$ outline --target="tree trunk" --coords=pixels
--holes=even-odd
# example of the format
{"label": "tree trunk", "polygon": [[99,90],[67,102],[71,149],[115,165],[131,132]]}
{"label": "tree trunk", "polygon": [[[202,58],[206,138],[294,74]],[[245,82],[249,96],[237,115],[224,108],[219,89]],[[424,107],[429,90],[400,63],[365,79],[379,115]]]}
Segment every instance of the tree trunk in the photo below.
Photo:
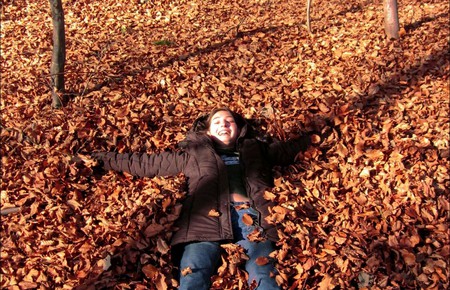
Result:
{"label": "tree trunk", "polygon": [[65,55],[65,40],[64,17],[63,9],[61,0],[49,0],[51,9],[52,20],[53,26],[53,50],[50,71],[51,76],[52,98],[52,104],[54,108],[58,108],[62,106],[64,95],[65,88],[64,87],[64,77]]}
{"label": "tree trunk", "polygon": [[391,39],[398,39],[399,37],[399,28],[398,11],[397,0],[384,0],[384,20],[385,32],[388,38]]}
{"label": "tree trunk", "polygon": [[309,33],[311,33],[310,12],[311,8],[312,0],[307,0],[307,28]]}

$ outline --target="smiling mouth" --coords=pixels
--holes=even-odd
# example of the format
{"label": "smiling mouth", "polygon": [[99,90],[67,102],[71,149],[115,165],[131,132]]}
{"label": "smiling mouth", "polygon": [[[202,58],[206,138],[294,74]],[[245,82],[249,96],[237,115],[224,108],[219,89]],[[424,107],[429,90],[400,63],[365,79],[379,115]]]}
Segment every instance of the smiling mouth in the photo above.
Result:
{"label": "smiling mouth", "polygon": [[226,131],[220,131],[218,134],[219,136],[230,135],[230,132]]}

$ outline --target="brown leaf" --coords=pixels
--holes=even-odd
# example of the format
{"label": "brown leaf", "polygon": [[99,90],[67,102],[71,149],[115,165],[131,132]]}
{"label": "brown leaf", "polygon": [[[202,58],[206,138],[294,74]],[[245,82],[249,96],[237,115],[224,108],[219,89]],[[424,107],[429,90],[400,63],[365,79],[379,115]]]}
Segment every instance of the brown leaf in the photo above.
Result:
{"label": "brown leaf", "polygon": [[339,92],[343,90],[342,86],[337,83],[332,83],[332,85],[333,89]]}
{"label": "brown leaf", "polygon": [[257,257],[255,261],[256,264],[260,266],[261,266],[265,265],[269,263],[269,259],[266,257]]}
{"label": "brown leaf", "polygon": [[158,234],[162,231],[164,230],[164,226],[163,226],[159,224],[151,224],[147,226],[147,227],[144,231],[145,236],[149,238],[150,237],[152,237]]}
{"label": "brown leaf", "polygon": [[370,150],[365,152],[364,155],[373,160],[382,159],[384,157],[384,153],[380,150]]}
{"label": "brown leaf", "polygon": [[321,141],[321,139],[319,135],[315,134],[314,134],[312,135],[311,136],[311,142],[314,144],[319,144]]}
{"label": "brown leaf", "polygon": [[192,273],[192,269],[189,267],[187,267],[181,270],[181,275],[184,276],[188,275]]}
{"label": "brown leaf", "polygon": [[330,111],[330,109],[327,105],[323,103],[319,103],[319,105],[318,106],[320,111],[326,113]]}
{"label": "brown leaf", "polygon": [[253,225],[253,218],[248,214],[244,214],[242,217],[242,219],[243,223],[250,226],[251,225]]}
{"label": "brown leaf", "polygon": [[[187,188],[185,176],[142,178],[115,172],[92,176],[96,160],[90,160],[90,152],[153,153],[176,150],[198,117],[214,108],[225,105],[241,113],[258,132],[283,141],[301,131],[322,133],[312,137],[313,145],[299,155],[293,165],[272,168],[276,187],[263,195],[276,204],[265,221],[275,224],[279,238],[274,257],[278,260],[276,277],[281,289],[371,288],[376,289],[435,289],[448,287],[448,258],[450,251],[448,236],[449,189],[448,95],[447,28],[448,1],[411,1],[397,8],[407,23],[399,30],[403,41],[386,41],[380,28],[379,4],[367,0],[362,10],[360,1],[314,1],[313,8],[312,34],[299,27],[298,6],[288,1],[264,1],[197,3],[190,1],[134,1],[133,5],[124,0],[80,1],[66,7],[64,17],[71,25],[68,34],[77,41],[67,46],[66,93],[58,92],[59,97],[68,97],[61,110],[52,109],[49,99],[52,90],[42,76],[48,76],[51,45],[48,35],[48,13],[41,13],[43,0],[31,1],[8,1],[2,8],[2,80],[0,84],[2,116],[0,135],[2,186],[0,193],[2,225],[1,249],[3,288],[18,289],[24,288],[75,289],[94,283],[96,288],[177,289],[178,283],[170,274],[176,270],[171,262],[167,242],[173,236]],[[212,277],[212,289],[252,289],[242,267],[246,260],[240,246],[223,250],[221,271]],[[139,274],[141,266],[152,265],[160,271],[157,275],[148,268]],[[69,157],[81,153],[87,158],[76,162]],[[257,241],[261,236],[257,231],[252,234]]]}
{"label": "brown leaf", "polygon": [[267,201],[268,200],[274,201],[276,197],[277,196],[270,191],[267,191],[267,189],[264,193],[264,197]]}
{"label": "brown leaf", "polygon": [[366,178],[370,177],[371,173],[370,175],[370,168],[366,167],[360,172],[359,176],[365,178]]}
{"label": "brown leaf", "polygon": [[219,217],[220,215],[220,214],[216,209],[212,209],[208,212],[208,216],[213,217]]}
{"label": "brown leaf", "polygon": [[177,91],[180,96],[182,96],[186,95],[188,91],[187,90],[187,89],[183,87],[179,87],[178,89],[177,87]]}
{"label": "brown leaf", "polygon": [[38,287],[38,284],[34,282],[24,281],[20,281],[22,282],[19,282],[20,289],[34,289]]}
{"label": "brown leaf", "polygon": [[162,204],[163,211],[165,212],[170,205],[172,204],[172,199],[170,197],[166,197],[168,198],[163,199]]}
{"label": "brown leaf", "polygon": [[154,266],[149,264],[142,266],[142,271],[147,278],[152,279],[152,280],[156,278],[159,273],[159,270]]}
{"label": "brown leaf", "polygon": [[331,276],[327,274],[326,273],[322,280],[318,285],[318,289],[321,290],[328,290],[336,288],[334,287],[336,286],[332,283],[332,279],[333,280]]}
{"label": "brown leaf", "polygon": [[258,228],[255,228],[247,237],[249,241],[255,242],[264,241],[265,239],[266,238],[262,237],[261,232]]}
{"label": "brown leaf", "polygon": [[367,92],[369,96],[372,96],[378,93],[380,89],[380,86],[377,84],[373,84],[371,85],[370,85]]}
{"label": "brown leaf", "polygon": [[401,249],[400,251],[402,255],[404,262],[405,260],[406,265],[410,266],[414,266],[416,263],[416,257],[414,253],[412,253],[405,249]]}
{"label": "brown leaf", "polygon": [[162,254],[166,254],[169,250],[169,246],[167,245],[166,241],[160,238],[158,238],[157,243],[157,247],[158,251]]}

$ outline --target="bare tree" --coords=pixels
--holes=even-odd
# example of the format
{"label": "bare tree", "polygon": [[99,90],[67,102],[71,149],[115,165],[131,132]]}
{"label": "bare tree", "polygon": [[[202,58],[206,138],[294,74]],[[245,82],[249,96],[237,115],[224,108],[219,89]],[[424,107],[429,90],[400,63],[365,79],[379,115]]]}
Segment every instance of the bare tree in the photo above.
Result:
{"label": "bare tree", "polygon": [[[384,19],[385,33],[389,39],[399,39],[399,28],[398,9],[397,0],[384,0]],[[307,20],[307,26],[308,32],[312,33],[311,24],[310,14],[311,12],[312,0],[306,0]]]}
{"label": "bare tree", "polygon": [[385,32],[388,38],[391,39],[398,39],[399,37],[399,28],[398,9],[397,0],[384,0],[384,20]]}
{"label": "bare tree", "polygon": [[310,15],[312,0],[307,0],[307,28],[309,33],[311,33],[311,26]]}
{"label": "bare tree", "polygon": [[52,20],[53,26],[53,50],[50,70],[51,78],[52,100],[52,105],[54,108],[58,108],[62,106],[64,93],[65,89],[64,84],[65,49],[65,39],[64,16],[61,0],[49,0],[51,9]]}

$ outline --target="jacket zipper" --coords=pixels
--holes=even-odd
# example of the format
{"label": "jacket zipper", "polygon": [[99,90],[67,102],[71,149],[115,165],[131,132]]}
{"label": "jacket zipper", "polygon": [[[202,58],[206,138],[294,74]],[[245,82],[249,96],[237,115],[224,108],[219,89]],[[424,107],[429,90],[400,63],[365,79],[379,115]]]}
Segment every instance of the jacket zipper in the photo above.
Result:
{"label": "jacket zipper", "polygon": [[[234,237],[232,229],[231,217],[230,206],[230,193],[226,194],[227,198],[227,202],[226,207],[229,207],[227,208],[228,224],[229,230],[231,231],[232,237],[233,239]],[[223,162],[217,152],[213,147],[214,146],[210,144],[206,144],[215,157],[218,164],[219,169],[224,166]],[[219,199],[218,210],[220,213],[221,206],[220,202],[221,202],[220,198],[222,195],[222,191],[219,187]],[[221,235],[223,238],[223,228],[224,227],[220,226],[220,237]],[[226,174],[226,170],[224,170],[225,175]],[[228,180],[228,175],[227,178]],[[220,221],[219,224],[220,225]]]}
{"label": "jacket zipper", "polygon": [[246,172],[246,167],[242,157],[241,159],[242,154],[241,153],[241,147],[239,143],[237,149],[239,154],[239,158],[240,164],[243,174],[242,178],[244,182],[246,189],[247,196],[250,200],[250,205],[254,210],[258,212],[258,216],[257,225],[260,226],[261,224],[261,219],[262,215],[260,211],[256,208],[255,203],[253,198],[250,194],[250,186],[248,180],[248,178]]}

